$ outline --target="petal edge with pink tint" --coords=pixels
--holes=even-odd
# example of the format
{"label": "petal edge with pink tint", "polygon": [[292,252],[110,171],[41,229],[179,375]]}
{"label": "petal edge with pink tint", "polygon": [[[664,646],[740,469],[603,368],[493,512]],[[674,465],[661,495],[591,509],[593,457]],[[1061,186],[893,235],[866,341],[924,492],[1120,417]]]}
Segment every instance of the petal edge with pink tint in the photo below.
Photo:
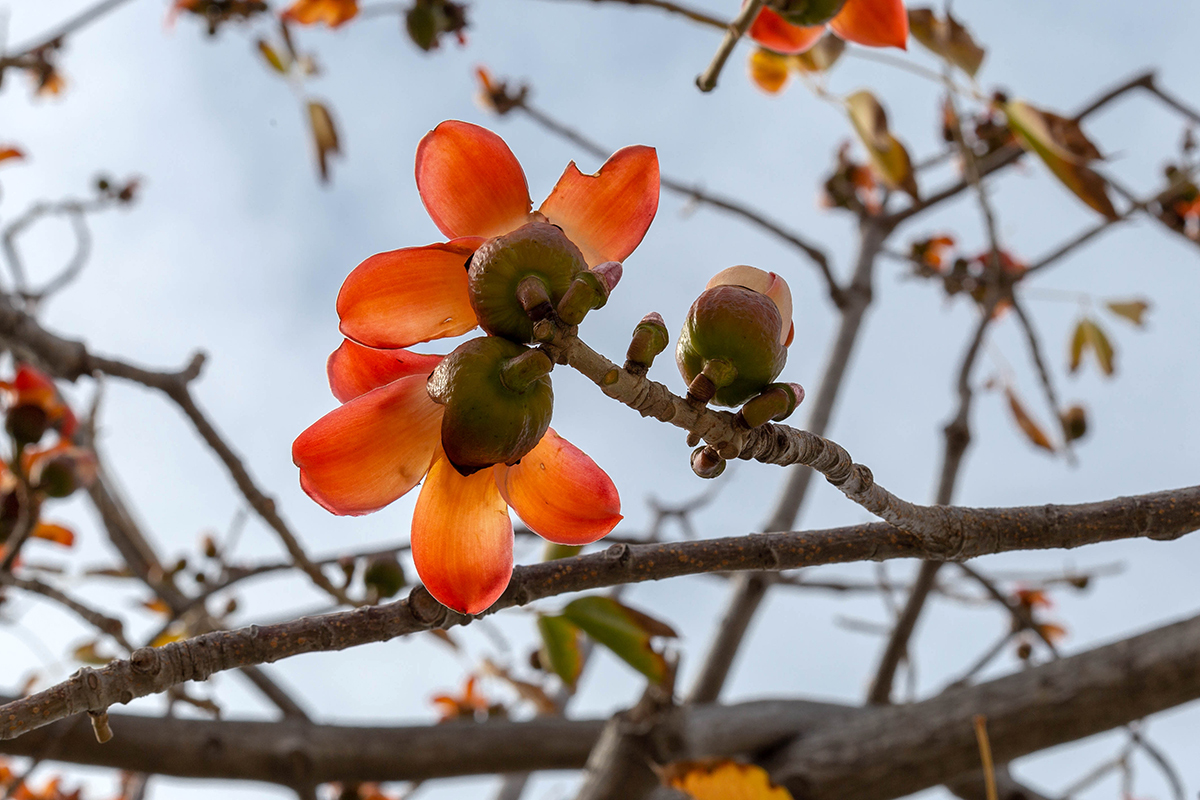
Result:
{"label": "petal edge with pink tint", "polygon": [[380,509],[411,490],[426,473],[439,443],[443,409],[428,397],[425,375],[414,375],[393,382],[348,401],[321,418],[298,436],[293,445],[293,461],[300,470],[301,486],[307,494],[330,512],[341,515],[361,515]]}
{"label": "petal edge with pink tint", "polygon": [[485,469],[463,477],[439,451],[422,487],[412,521],[411,549],[415,567],[425,587],[435,599],[453,610],[466,614],[478,614],[490,607],[503,593],[509,582],[513,567],[513,530],[507,507],[496,486],[491,470]]}
{"label": "petal edge with pink tint", "polygon": [[438,228],[449,238],[476,236],[490,238],[507,233],[524,224],[532,206],[525,175],[518,161],[504,141],[490,130],[465,122],[450,120],[441,123],[421,140],[416,153],[415,172],[419,193],[427,211]]}
{"label": "petal edge with pink tint", "polygon": [[468,237],[448,242],[379,253],[363,261],[345,280],[337,298],[337,309],[341,322],[340,329],[345,336],[369,347],[389,349],[403,348],[423,341],[459,335],[475,328],[477,320],[469,302],[466,264],[483,239]]}
{"label": "petal edge with pink tint", "polygon": [[550,428],[535,448],[512,467],[501,464],[494,467],[496,483],[503,498],[535,533],[552,542],[568,545],[578,545],[594,542],[611,531],[622,518],[618,491],[609,476],[588,456]]}
{"label": "petal edge with pink tint", "polygon": [[429,376],[444,356],[421,354],[402,349],[379,349],[366,347],[347,338],[327,359],[327,374],[332,392],[339,401],[344,403],[369,391],[402,378],[417,375]]}
{"label": "petal edge with pink tint", "polygon": [[809,26],[799,26],[789,23],[771,9],[764,8],[755,19],[748,31],[748,35],[760,45],[781,54],[790,55],[802,53],[810,49],[821,39],[825,31],[825,25]]}
{"label": "petal edge with pink tint", "polygon": [[655,148],[640,145],[626,146],[613,154],[595,175],[585,175],[571,162],[539,210],[554,224],[560,227],[571,241],[579,247],[590,267],[609,261],[624,261],[641,242],[657,211],[659,200],[659,166]]}
{"label": "petal edge with pink tint", "polygon": [[830,27],[842,38],[861,45],[872,47],[895,47],[906,50],[909,31],[908,17],[904,0],[848,0],[841,10],[830,22]]}

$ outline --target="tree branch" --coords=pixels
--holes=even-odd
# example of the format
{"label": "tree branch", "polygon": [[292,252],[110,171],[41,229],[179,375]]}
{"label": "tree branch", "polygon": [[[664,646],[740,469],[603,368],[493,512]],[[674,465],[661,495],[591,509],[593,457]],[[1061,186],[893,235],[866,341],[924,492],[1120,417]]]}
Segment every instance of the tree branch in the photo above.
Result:
{"label": "tree branch", "polygon": [[699,89],[703,92],[709,92],[715,88],[720,73],[733,49],[748,29],[763,6],[764,0],[747,0],[738,15],[727,27],[727,32],[711,62],[702,74],[698,76],[696,82]]}

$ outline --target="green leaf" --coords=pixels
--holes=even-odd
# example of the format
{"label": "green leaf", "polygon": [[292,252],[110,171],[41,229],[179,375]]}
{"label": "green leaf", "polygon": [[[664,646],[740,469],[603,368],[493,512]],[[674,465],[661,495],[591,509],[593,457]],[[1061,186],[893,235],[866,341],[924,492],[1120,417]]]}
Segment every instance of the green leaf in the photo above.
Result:
{"label": "green leaf", "polygon": [[1149,309],[1150,305],[1146,300],[1134,300],[1132,301],[1110,301],[1105,304],[1109,311],[1128,320],[1138,327],[1144,326],[1144,314]]}
{"label": "green leaf", "polygon": [[655,637],[675,638],[677,634],[670,626],[607,597],[592,596],[578,599],[567,605],[561,615],[581,629],[596,642],[606,647],[631,666],[655,682],[661,682],[667,677],[667,664],[661,653],[654,649],[651,640]]}
{"label": "green leaf", "polygon": [[581,645],[581,630],[565,616],[556,616],[538,615],[538,626],[542,641],[540,654],[543,666],[558,675],[567,686],[574,689],[583,665]]}

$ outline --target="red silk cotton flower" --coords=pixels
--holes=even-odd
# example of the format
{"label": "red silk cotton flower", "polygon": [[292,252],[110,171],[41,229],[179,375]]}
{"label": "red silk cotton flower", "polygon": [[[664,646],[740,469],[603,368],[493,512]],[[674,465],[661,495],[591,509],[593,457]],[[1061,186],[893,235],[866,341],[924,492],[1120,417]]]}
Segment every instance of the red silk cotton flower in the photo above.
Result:
{"label": "red silk cotton flower", "polygon": [[553,223],[577,250],[588,268],[624,260],[641,241],[657,209],[659,185],[657,156],[652,148],[636,146],[617,151],[595,175],[585,176],[571,163],[539,211],[533,211],[523,170],[503,141],[491,131],[464,122],[447,121],[428,134],[417,147],[416,179],[425,208],[449,242],[382,253],[367,259],[348,276],[336,305],[347,340],[328,360],[331,389],[343,404],[299,435],[292,448],[303,489],[325,508],[336,514],[366,514],[388,505],[424,480],[412,524],[412,555],[418,572],[432,596],[461,613],[480,613],[505,590],[512,572],[512,527],[507,508],[511,506],[532,530],[552,542],[577,545],[600,539],[621,520],[619,498],[611,479],[587,456],[550,429],[520,460],[467,471],[452,465],[441,442],[445,407],[432,399],[425,384],[443,358],[404,350],[415,343],[464,334],[479,325],[469,290],[467,268],[477,249],[531,223]]}
{"label": "red silk cotton flower", "polygon": [[809,50],[821,39],[827,27],[843,39],[868,47],[897,47],[905,50],[909,31],[907,12],[903,0],[845,0],[844,5],[828,23],[808,26],[789,23],[780,14],[769,8],[764,8],[755,19],[747,34],[760,45],[782,54],[797,54]]}
{"label": "red silk cotton flower", "polygon": [[513,531],[507,509],[510,505],[534,532],[553,542],[572,545],[590,543],[609,533],[621,518],[618,493],[610,478],[590,458],[551,429],[515,467],[499,464],[463,477],[445,457],[440,440],[443,407],[429,398],[425,382],[443,357],[364,347],[348,340],[328,359],[330,387],[343,405],[321,418],[299,436],[292,447],[303,489],[325,508],[336,514],[364,514],[380,509],[411,490],[424,478],[413,519],[411,541],[413,560],[427,590],[442,603],[461,613],[476,614],[489,607],[506,588],[513,568]]}

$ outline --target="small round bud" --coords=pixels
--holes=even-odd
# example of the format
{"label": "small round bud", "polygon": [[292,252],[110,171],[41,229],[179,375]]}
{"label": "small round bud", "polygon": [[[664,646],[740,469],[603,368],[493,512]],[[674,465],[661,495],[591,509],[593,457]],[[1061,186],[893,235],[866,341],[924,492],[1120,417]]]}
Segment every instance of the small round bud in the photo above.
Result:
{"label": "small round bud", "polygon": [[[766,295],[742,286],[720,285],[705,290],[690,308],[678,341],[676,358],[681,374],[690,386],[701,373],[713,379],[713,362],[722,362],[733,369],[735,376],[727,382],[715,380],[711,401],[719,405],[735,408],[758,394],[777,377],[785,365],[787,352],[780,335],[783,321],[776,303]],[[721,375],[728,378],[728,371],[722,369]]]}
{"label": "small round bud", "polygon": [[364,583],[368,590],[373,590],[378,598],[384,599],[393,597],[403,588],[407,585],[407,579],[402,566],[395,556],[390,554],[373,556],[368,562],[363,577]]}
{"label": "small round bud", "polygon": [[701,478],[712,479],[721,475],[725,469],[727,462],[712,448],[706,445],[698,448],[691,455],[691,465],[694,473]]}
{"label": "small round bud", "polygon": [[1087,417],[1085,409],[1079,405],[1073,405],[1061,413],[1061,421],[1065,439],[1069,441],[1076,441],[1087,434]]}
{"label": "small round bud", "polygon": [[767,0],[766,6],[774,10],[789,23],[800,26],[814,26],[826,23],[836,16],[848,0]]}
{"label": "small round bud", "polygon": [[6,429],[17,445],[21,447],[36,444],[41,440],[49,427],[50,420],[46,411],[42,406],[33,404],[22,404],[13,407],[8,412],[6,420]]}
{"label": "small round bud", "polygon": [[486,336],[466,342],[445,358],[430,376],[427,388],[431,399],[445,406],[441,431],[442,446],[450,462],[462,474],[466,475],[498,463],[515,464],[539,442],[549,426],[553,407],[553,394],[548,373],[553,364],[545,353],[493,336]]}
{"label": "small round bud", "polygon": [[512,232],[485,242],[472,257],[468,272],[468,286],[470,301],[482,328],[489,334],[522,343],[533,341],[534,320],[524,303],[531,303],[531,297],[519,298],[518,291],[523,286],[531,292],[530,276],[539,279],[541,283],[539,294],[543,292],[552,307],[557,307],[579,273],[586,271],[586,263],[582,254],[558,227],[544,222],[531,222]]}

